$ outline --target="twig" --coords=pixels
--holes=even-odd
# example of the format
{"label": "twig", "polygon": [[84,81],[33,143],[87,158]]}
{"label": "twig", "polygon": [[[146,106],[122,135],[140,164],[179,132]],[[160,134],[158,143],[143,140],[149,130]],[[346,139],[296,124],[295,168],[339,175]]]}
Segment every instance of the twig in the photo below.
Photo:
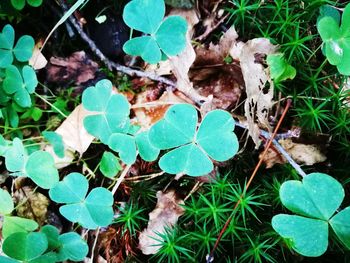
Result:
{"label": "twig", "polygon": [[[262,163],[265,155],[266,155],[268,150],[273,142],[274,138],[275,137],[280,126],[291,104],[291,100],[289,99],[285,108],[278,123],[277,124],[273,133],[270,137],[268,142],[262,155],[262,156],[256,166],[245,187],[244,194],[247,190],[251,184],[258,171],[258,170]],[[207,255],[207,259],[206,262],[208,263],[212,262],[214,258],[213,257],[215,251],[222,237],[233,218],[233,217],[238,206],[241,202],[243,195],[243,193],[241,197],[238,201],[237,201],[233,209],[233,211],[229,218],[227,220],[224,226],[220,232],[218,237],[214,245],[214,246],[209,255]]]}
{"label": "twig", "polygon": [[[176,84],[174,82],[166,78],[160,76],[156,74],[142,71],[133,69],[119,64],[109,60],[96,45],[91,39],[83,30],[77,20],[73,16],[69,16],[69,21],[73,26],[84,41],[88,44],[90,48],[101,61],[110,69],[115,69],[128,75],[148,78],[156,81],[164,83],[175,88]],[[67,12],[68,8],[65,3],[61,2],[61,6],[64,12]]]}

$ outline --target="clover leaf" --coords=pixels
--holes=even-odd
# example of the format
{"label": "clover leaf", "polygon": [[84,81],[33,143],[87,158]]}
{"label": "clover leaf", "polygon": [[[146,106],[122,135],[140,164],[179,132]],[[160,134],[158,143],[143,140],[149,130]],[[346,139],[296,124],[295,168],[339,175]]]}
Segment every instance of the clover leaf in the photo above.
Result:
{"label": "clover leaf", "polygon": [[110,191],[102,187],[98,187],[91,190],[89,194],[87,195],[89,185],[87,179],[82,174],[76,173],[72,173],[68,175],[54,187],[50,189],[49,194],[51,199],[56,202],[66,204],[59,208],[61,214],[71,222],[76,222],[88,229],[95,229],[99,226],[103,227],[108,225],[112,222],[113,216],[113,211],[112,207],[113,203],[113,197]]}
{"label": "clover leaf", "polygon": [[173,56],[177,55],[185,48],[186,38],[187,24],[186,20],[179,16],[170,16],[164,20],[163,20],[165,13],[165,5],[164,0],[132,0],[124,7],[123,18],[126,24],[131,28],[142,32],[147,35],[131,39],[124,44],[123,49],[128,55],[140,56],[147,62],[151,64],[158,63],[162,58],[162,54],[169,56]]}
{"label": "clover leaf", "polygon": [[55,132],[51,131],[45,131],[42,133],[44,137],[53,147],[53,149],[55,153],[58,157],[63,158],[64,156],[64,145],[63,140],[61,135]]}
{"label": "clover leaf", "polygon": [[329,175],[321,173],[312,173],[303,178],[302,182],[295,180],[291,180],[283,183],[280,189],[280,196],[283,206],[299,215],[291,215],[283,214],[275,215],[272,219],[272,228],[284,238],[291,240],[291,244],[293,249],[304,256],[315,257],[322,255],[327,250],[328,242],[328,229],[329,223],[336,234],[346,247],[350,247],[350,227],[343,222],[349,222],[350,218],[350,206],[335,215],[334,214],[341,204],[344,198],[344,190],[341,184]]}
{"label": "clover leaf", "polygon": [[130,125],[129,115],[130,111],[130,105],[124,96],[119,94],[112,94],[112,83],[108,80],[101,80],[94,86],[87,88],[84,92],[82,98],[83,107],[87,110],[92,112],[95,114],[84,117],[84,127],[89,133],[99,139],[104,143],[107,144],[110,136],[114,133],[123,132],[127,132]]}
{"label": "clover leaf", "polygon": [[205,116],[197,131],[197,126],[198,118],[196,109],[191,104],[177,104],[169,108],[165,114],[164,118],[153,125],[149,132],[149,140],[155,147],[161,150],[173,149],[162,156],[159,162],[160,168],[166,172],[171,174],[184,173],[193,176],[199,176],[207,174],[213,170],[213,164],[211,160],[222,161],[228,160],[236,154],[238,150],[238,141],[236,136],[233,132],[235,124],[233,118],[229,113],[222,110],[213,110]]}
{"label": "clover leaf", "polygon": [[30,6],[35,7],[37,7],[41,5],[43,1],[44,0],[26,0],[28,1],[22,0],[11,0],[11,3],[14,8],[18,10],[22,10],[24,7],[25,6],[25,2],[27,2]]}
{"label": "clover leaf", "polygon": [[45,225],[40,231],[45,234],[47,238],[48,242],[48,248],[51,250],[58,251],[55,253],[56,261],[59,262],[63,262],[67,260],[76,261],[83,261],[87,254],[89,249],[85,241],[81,237],[80,235],[74,232],[70,232],[59,235],[59,232],[57,228],[51,225]]}
{"label": "clover leaf", "polygon": [[267,56],[267,60],[266,61],[270,68],[270,71],[271,77],[276,83],[289,79],[293,79],[296,75],[296,69],[288,63],[284,57],[283,58],[283,54],[271,54]]}
{"label": "clover leaf", "polygon": [[108,177],[109,178],[113,178],[122,168],[120,164],[118,159],[113,153],[105,151],[102,156],[100,163],[100,170],[104,176]]}
{"label": "clover leaf", "polygon": [[14,30],[12,26],[8,24],[8,25],[4,26],[2,33],[0,33],[0,68],[6,68],[13,63],[14,55],[19,62],[26,62],[31,58],[35,43],[33,38],[27,35],[21,36],[14,47],[15,34]]}
{"label": "clover leaf", "polygon": [[26,107],[30,107],[32,103],[31,104],[31,99],[30,94],[34,93],[36,87],[38,83],[36,75],[34,70],[31,66],[25,65],[22,70],[22,76],[17,67],[11,65],[6,68],[6,75],[5,79],[3,83],[3,89],[7,94],[11,95],[13,94],[14,101],[20,106],[25,108]]}
{"label": "clover leaf", "polygon": [[330,64],[336,65],[339,72],[344,75],[350,75],[350,4],[348,4],[344,10],[342,17],[342,22],[340,28],[338,22],[333,13],[330,15],[321,14],[322,17],[318,20],[317,27],[320,35],[325,45],[324,50],[326,56]]}
{"label": "clover leaf", "polygon": [[39,257],[47,250],[48,246],[48,242],[45,234],[36,232],[31,233],[19,232],[11,235],[4,240],[2,248],[4,253],[11,258],[16,259],[22,261],[29,262]]}
{"label": "clover leaf", "polygon": [[9,147],[5,153],[5,164],[8,171],[13,172],[13,176],[27,176],[35,182],[39,186],[45,189],[48,189],[54,186],[59,180],[58,172],[55,166],[54,160],[52,156],[47,152],[41,151],[36,151],[28,156],[27,152],[25,150],[21,140],[16,137],[13,141],[13,145]]}
{"label": "clover leaf", "polygon": [[4,215],[9,214],[11,213],[14,208],[14,206],[13,201],[11,196],[7,191],[0,188],[0,214]]}

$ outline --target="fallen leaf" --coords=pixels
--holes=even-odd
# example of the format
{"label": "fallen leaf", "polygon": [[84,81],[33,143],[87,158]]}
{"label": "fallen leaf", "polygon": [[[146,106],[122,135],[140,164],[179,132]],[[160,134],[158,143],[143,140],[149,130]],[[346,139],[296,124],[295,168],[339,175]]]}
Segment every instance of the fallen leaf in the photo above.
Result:
{"label": "fallen leaf", "polygon": [[[317,163],[323,162],[326,160],[326,156],[318,145],[314,144],[308,144],[296,143],[292,141],[289,137],[288,139],[283,139],[279,140],[279,142],[283,148],[284,148],[294,161],[295,161],[299,164],[310,165]],[[282,164],[287,163],[287,160],[276,150],[270,148],[264,158],[264,161],[266,165],[266,168],[270,168],[277,164]]]}
{"label": "fallen leaf", "polygon": [[50,62],[47,68],[47,79],[49,82],[62,83],[64,84],[71,83],[78,85],[87,81],[95,78],[95,74],[98,70],[98,64],[89,58],[84,51],[79,51],[73,53],[70,57],[66,58],[58,57],[54,57],[50,58]]}
{"label": "fallen leaf", "polygon": [[270,130],[270,126],[268,120],[268,115],[273,103],[274,84],[270,77],[269,70],[268,68],[264,66],[262,61],[265,56],[276,52],[276,46],[272,44],[267,38],[257,38],[248,41],[245,43],[239,42],[233,45],[230,51],[230,54],[233,59],[239,60],[245,84],[247,98],[244,106],[246,119],[247,117],[249,135],[251,136],[257,148],[260,144],[259,133],[260,135],[258,124]]}
{"label": "fallen leaf", "polygon": [[154,239],[161,239],[157,233],[165,233],[165,228],[174,226],[177,222],[179,217],[183,214],[185,210],[181,205],[185,204],[182,199],[177,199],[174,191],[173,190],[166,193],[159,191],[157,193],[157,199],[158,199],[156,207],[149,215],[149,220],[147,228],[140,233],[139,238],[139,247],[143,254],[148,255],[157,253],[160,247],[156,245],[160,242]]}
{"label": "fallen leaf", "polygon": [[43,225],[47,218],[47,209],[50,202],[48,198],[44,195],[38,192],[34,192],[32,188],[28,186],[25,186],[15,191],[14,195],[13,195],[15,199],[17,204],[16,211],[18,216],[35,220],[39,225]]}
{"label": "fallen leaf", "polygon": [[62,136],[63,141],[65,146],[65,156],[62,158],[60,158],[55,154],[51,145],[47,145],[44,149],[53,155],[55,162],[57,168],[62,168],[68,166],[74,158],[74,154],[76,151],[79,152],[80,156],[87,150],[91,143],[94,139],[94,137],[88,133],[84,127],[83,122],[84,117],[92,114],[84,109],[80,103],[74,110],[64,121],[56,130],[55,132]]}
{"label": "fallen leaf", "polygon": [[39,70],[40,69],[45,68],[48,62],[44,55],[42,53],[40,49],[43,43],[44,42],[40,41],[36,43],[36,44],[33,51],[33,54],[29,61],[29,65],[31,65],[35,70]]}
{"label": "fallen leaf", "polygon": [[177,91],[174,92],[170,91],[165,91],[158,100],[151,100],[155,98],[150,98],[149,94],[152,94],[153,90],[147,90],[137,95],[136,103],[132,106],[136,117],[136,123],[141,126],[142,130],[148,130],[152,125],[163,117],[166,111],[171,105],[181,103],[192,103],[181,93]]}

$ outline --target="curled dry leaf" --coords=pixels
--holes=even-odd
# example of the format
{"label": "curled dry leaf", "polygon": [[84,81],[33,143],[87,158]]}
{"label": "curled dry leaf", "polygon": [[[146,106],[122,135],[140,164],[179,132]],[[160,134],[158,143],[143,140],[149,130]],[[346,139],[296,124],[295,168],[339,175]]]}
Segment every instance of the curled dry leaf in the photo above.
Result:
{"label": "curled dry leaf", "polygon": [[48,62],[44,55],[42,53],[40,49],[42,47],[43,41],[39,40],[36,44],[33,51],[33,54],[29,61],[29,65],[31,65],[35,70],[39,70],[40,69],[45,68]]}
{"label": "curled dry leaf", "polygon": [[157,253],[160,247],[156,246],[160,242],[155,239],[161,239],[157,233],[164,233],[166,227],[170,227],[174,226],[177,222],[179,217],[184,213],[184,208],[180,205],[184,204],[183,200],[177,199],[174,191],[173,190],[166,193],[159,191],[157,193],[157,203],[156,207],[149,215],[149,220],[147,228],[143,230],[139,237],[139,247],[143,254],[148,255]]}
{"label": "curled dry leaf", "polygon": [[83,123],[83,119],[91,113],[85,110],[82,105],[78,105],[74,110],[58,128],[55,132],[62,136],[63,141],[65,146],[65,154],[64,158],[60,158],[55,154],[51,145],[47,145],[44,150],[50,152],[54,156],[55,162],[57,168],[62,168],[67,166],[71,163],[74,158],[74,152],[79,152],[80,156],[87,150],[91,143],[94,139],[94,137],[88,133],[84,127]]}
{"label": "curled dry leaf", "polygon": [[47,80],[50,82],[61,83],[65,84],[74,82],[74,84],[79,85],[90,80],[95,78],[95,74],[98,70],[98,64],[89,58],[83,50],[78,52],[74,52],[71,56],[67,58],[55,57],[50,58],[50,62],[47,68]]}
{"label": "curled dry leaf", "polygon": [[[298,164],[312,165],[316,163],[324,162],[326,159],[326,157],[319,146],[315,144],[310,144],[294,143],[289,137],[288,139],[278,140],[281,145]],[[266,165],[266,168],[270,168],[277,164],[282,164],[287,163],[287,160],[276,150],[270,148],[264,158],[264,161]]]}
{"label": "curled dry leaf", "polygon": [[16,208],[17,214],[18,216],[35,220],[39,225],[43,225],[47,218],[47,209],[50,202],[48,198],[44,195],[38,192],[34,192],[32,188],[27,186],[24,186],[18,190],[14,193],[14,197],[18,206]]}
{"label": "curled dry leaf", "polygon": [[271,44],[269,40],[265,38],[258,38],[247,41],[246,43],[238,42],[231,48],[230,53],[233,59],[239,60],[245,84],[247,98],[244,106],[245,110],[245,115],[248,122],[249,133],[257,147],[260,145],[259,132],[258,124],[266,128],[270,129],[268,121],[268,115],[273,103],[274,84],[270,77],[269,69],[263,65],[263,59],[268,55],[276,52],[276,46]]}

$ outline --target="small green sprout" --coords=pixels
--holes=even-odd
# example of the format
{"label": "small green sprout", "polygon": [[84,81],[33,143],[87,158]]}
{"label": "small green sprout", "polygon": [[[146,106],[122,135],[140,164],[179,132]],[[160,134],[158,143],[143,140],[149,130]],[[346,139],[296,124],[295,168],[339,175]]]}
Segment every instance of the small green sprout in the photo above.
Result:
{"label": "small green sprout", "polygon": [[33,7],[38,7],[42,4],[43,0],[11,0],[11,3],[14,8],[18,10],[22,10],[25,6],[26,2],[29,3],[27,4]]}
{"label": "small green sprout", "polygon": [[296,75],[296,69],[288,63],[284,57],[283,58],[283,54],[272,54],[267,56],[267,64],[269,65],[270,69],[271,77],[276,83],[289,79],[293,79]]}

